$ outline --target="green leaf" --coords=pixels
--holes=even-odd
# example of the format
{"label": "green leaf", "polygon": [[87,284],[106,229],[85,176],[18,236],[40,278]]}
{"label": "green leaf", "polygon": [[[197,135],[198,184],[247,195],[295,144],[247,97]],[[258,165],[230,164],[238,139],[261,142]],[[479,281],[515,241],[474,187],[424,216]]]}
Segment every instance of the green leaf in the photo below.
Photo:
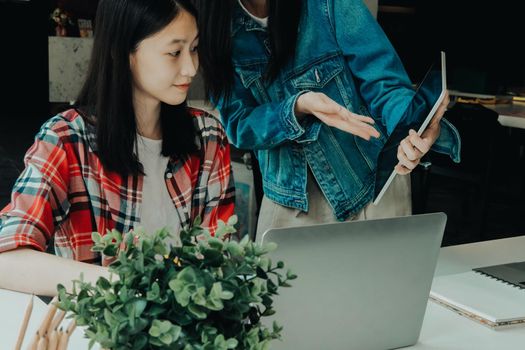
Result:
{"label": "green leaf", "polygon": [[117,322],[114,316],[109,309],[104,309],[104,318],[106,322],[109,326],[113,327],[115,326]]}
{"label": "green leaf", "polygon": [[229,241],[231,242],[227,242],[226,246],[226,250],[233,256],[231,257],[239,257],[243,255],[244,254],[244,250],[239,243],[238,243],[234,241]]}
{"label": "green leaf", "polygon": [[153,283],[151,286],[151,290],[147,291],[147,293],[146,297],[148,301],[156,301],[160,296],[160,288],[157,282],[153,282]]}
{"label": "green leaf", "polygon": [[105,301],[108,306],[110,306],[114,304],[117,300],[117,296],[115,294],[109,293],[105,295]]}
{"label": "green leaf", "polygon": [[233,349],[237,348],[238,344],[238,342],[235,338],[231,338],[226,341],[226,348],[229,349]]}
{"label": "green leaf", "polygon": [[257,266],[256,269],[256,273],[257,277],[264,279],[268,279],[268,275],[267,274],[261,267]]}
{"label": "green leaf", "polygon": [[293,274],[290,269],[289,271],[288,269],[286,276],[288,277],[286,278],[292,280],[297,278],[297,275]]}
{"label": "green leaf", "polygon": [[150,328],[148,333],[153,337],[159,337],[161,333],[160,328],[155,325],[156,319],[155,321],[154,319],[153,324]]}
{"label": "green leaf", "polygon": [[270,316],[274,314],[275,314],[275,310],[271,308],[267,308],[262,314],[262,316]]}
{"label": "green leaf", "polygon": [[147,336],[143,334],[140,334],[135,337],[133,342],[132,345],[132,350],[140,350],[145,348],[147,344],[148,340]]}
{"label": "green leaf", "polygon": [[223,240],[216,238],[212,237],[207,240],[208,243],[211,248],[221,251],[223,250],[224,243]]}
{"label": "green leaf", "polygon": [[207,303],[208,297],[207,299],[205,288],[203,287],[199,287],[197,292],[192,295],[192,300],[196,305],[205,306]]}
{"label": "green leaf", "polygon": [[140,317],[144,311],[147,305],[147,301],[143,299],[138,299],[134,301],[135,309],[135,315],[136,317]]}
{"label": "green leaf", "polygon": [[117,250],[118,250],[116,245],[109,245],[103,248],[103,254],[110,257],[116,256]]}
{"label": "green leaf", "polygon": [[188,311],[197,319],[205,319],[207,315],[204,308],[200,306],[193,304],[189,304],[188,307]]}
{"label": "green leaf", "polygon": [[185,267],[182,271],[181,270],[177,276],[177,279],[183,281],[187,283],[195,283],[196,281],[196,277],[195,268],[191,266],[187,266],[189,267]]}
{"label": "green leaf", "polygon": [[99,277],[96,283],[96,285],[100,288],[104,290],[107,290],[111,288],[111,285],[109,281],[105,278],[101,276],[102,277]]}
{"label": "green leaf", "polygon": [[232,226],[234,226],[236,223],[237,225],[238,219],[237,215],[234,215],[230,216],[230,217],[227,222],[227,225]]}
{"label": "green leaf", "polygon": [[198,215],[195,219],[193,223],[193,225],[194,227],[199,226],[202,224],[202,219],[200,215]]}
{"label": "green leaf", "polygon": [[268,242],[263,246],[265,251],[267,252],[271,252],[277,249],[277,244],[274,242]]}
{"label": "green leaf", "polygon": [[92,240],[95,244],[99,244],[101,242],[102,238],[100,234],[101,233],[96,232],[92,232],[91,238],[92,236]]}
{"label": "green leaf", "polygon": [[172,323],[169,321],[158,321],[159,326],[161,333],[164,333],[169,332],[172,326]]}
{"label": "green leaf", "polygon": [[171,345],[172,341],[173,343],[173,338],[171,334],[167,333],[166,334],[162,334],[159,338],[160,341],[166,345]]}

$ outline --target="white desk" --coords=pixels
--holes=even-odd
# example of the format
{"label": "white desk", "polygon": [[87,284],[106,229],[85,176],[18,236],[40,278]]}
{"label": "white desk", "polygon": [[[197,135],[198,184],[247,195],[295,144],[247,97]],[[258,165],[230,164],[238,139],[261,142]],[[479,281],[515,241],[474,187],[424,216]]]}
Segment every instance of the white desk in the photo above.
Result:
{"label": "white desk", "polygon": [[513,103],[511,104],[504,104],[488,105],[484,105],[484,106],[497,112],[498,114],[498,121],[501,125],[509,127],[516,128],[525,129],[525,103]]}
{"label": "white desk", "polygon": [[[497,350],[525,349],[525,325],[521,325],[503,329],[494,330],[468,319],[432,302],[429,301],[419,342],[409,349],[444,350],[468,350],[472,349],[481,350]],[[465,272],[475,267],[525,260],[525,236],[504,239],[442,248],[436,271],[436,276]]]}
{"label": "white desk", "polygon": [[[419,342],[408,349],[441,350],[512,350],[525,348],[525,325],[517,326],[510,328],[494,330],[468,319],[432,302],[429,301]],[[463,245],[442,248],[436,271],[436,276],[464,272],[476,267],[525,260],[525,236],[511,238]],[[0,329],[1,349],[10,349],[14,346],[29,296],[24,294],[0,290]],[[46,311],[46,305],[36,297],[33,314],[26,334],[34,334]],[[87,349],[88,341],[82,337],[82,331],[78,328],[71,338],[69,349],[80,350]]]}
{"label": "white desk", "polygon": [[[26,294],[0,289],[0,350],[13,349],[15,345],[26,308],[31,296]],[[26,349],[33,336],[36,332],[48,310],[46,304],[35,295],[31,317],[26,332],[22,349]],[[89,340],[85,338],[81,328],[77,327],[70,338],[68,349],[75,350],[81,350],[88,349]],[[64,319],[61,324],[67,326],[71,319]],[[100,349],[99,345],[94,345],[92,349],[96,350]]]}

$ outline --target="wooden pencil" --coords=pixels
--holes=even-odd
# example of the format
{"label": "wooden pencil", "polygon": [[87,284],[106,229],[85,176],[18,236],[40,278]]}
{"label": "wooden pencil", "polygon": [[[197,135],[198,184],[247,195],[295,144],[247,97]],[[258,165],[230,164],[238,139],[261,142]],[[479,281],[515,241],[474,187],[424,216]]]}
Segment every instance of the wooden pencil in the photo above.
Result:
{"label": "wooden pencil", "polygon": [[46,336],[42,336],[39,341],[37,346],[37,350],[46,350],[47,348],[47,340]]}
{"label": "wooden pencil", "polygon": [[67,350],[67,348],[69,340],[69,335],[67,331],[67,330],[60,335],[60,336],[58,345],[57,350]]}
{"label": "wooden pencil", "polygon": [[72,320],[71,320],[68,326],[67,331],[67,332],[70,336],[74,331],[76,327],[76,320],[74,319]]}
{"label": "wooden pencil", "polygon": [[65,316],[66,312],[62,310],[58,310],[56,315],[55,317],[50,324],[48,329],[48,333],[50,333],[54,330],[58,328],[59,324],[61,323]]}
{"label": "wooden pencil", "polygon": [[58,298],[55,296],[51,301],[48,306],[48,311],[45,316],[44,319],[41,324],[39,329],[39,333],[42,335],[45,334],[48,328],[50,323],[54,316],[57,310],[57,307],[55,303],[58,301]]}
{"label": "wooden pencil", "polygon": [[27,349],[30,350],[36,350],[40,339],[40,336],[39,331],[37,331],[34,336],[31,342],[28,346]]}
{"label": "wooden pencil", "polygon": [[57,330],[55,329],[49,334],[48,345],[47,350],[57,350],[58,342],[58,337]]}
{"label": "wooden pencil", "polygon": [[57,329],[57,349],[59,349],[61,336],[63,335],[63,329],[61,326],[60,329]]}
{"label": "wooden pencil", "polygon": [[27,306],[26,309],[22,323],[21,327],[20,328],[18,338],[15,346],[15,350],[20,350],[24,339],[27,328],[32,311],[33,307],[33,301],[34,295],[31,295],[31,297]]}

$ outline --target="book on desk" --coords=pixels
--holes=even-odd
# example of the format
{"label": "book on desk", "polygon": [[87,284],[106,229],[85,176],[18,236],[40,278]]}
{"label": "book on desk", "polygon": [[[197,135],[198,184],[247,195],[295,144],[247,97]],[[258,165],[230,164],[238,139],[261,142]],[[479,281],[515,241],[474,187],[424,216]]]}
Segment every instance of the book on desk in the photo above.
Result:
{"label": "book on desk", "polygon": [[434,278],[430,294],[431,300],[461,315],[492,328],[521,324],[525,325],[525,262],[514,263],[483,267],[463,273],[441,276]]}

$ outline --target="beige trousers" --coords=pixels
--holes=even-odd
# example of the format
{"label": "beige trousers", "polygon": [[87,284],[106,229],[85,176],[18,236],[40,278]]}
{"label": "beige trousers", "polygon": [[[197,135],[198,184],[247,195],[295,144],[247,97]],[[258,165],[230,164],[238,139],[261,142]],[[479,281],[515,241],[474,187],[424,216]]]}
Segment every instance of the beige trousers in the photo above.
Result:
{"label": "beige trousers", "polygon": [[[269,199],[265,196],[263,197],[257,227],[257,239],[260,239],[263,233],[270,228],[301,226],[324,223],[337,222],[331,207],[325,198],[312,174],[308,170],[307,188],[309,207],[309,212],[304,212],[294,208],[287,207],[277,204]],[[357,214],[348,218],[347,221],[402,216],[410,215],[412,213],[411,196],[410,175],[397,175],[380,201],[377,206],[370,202]]]}

